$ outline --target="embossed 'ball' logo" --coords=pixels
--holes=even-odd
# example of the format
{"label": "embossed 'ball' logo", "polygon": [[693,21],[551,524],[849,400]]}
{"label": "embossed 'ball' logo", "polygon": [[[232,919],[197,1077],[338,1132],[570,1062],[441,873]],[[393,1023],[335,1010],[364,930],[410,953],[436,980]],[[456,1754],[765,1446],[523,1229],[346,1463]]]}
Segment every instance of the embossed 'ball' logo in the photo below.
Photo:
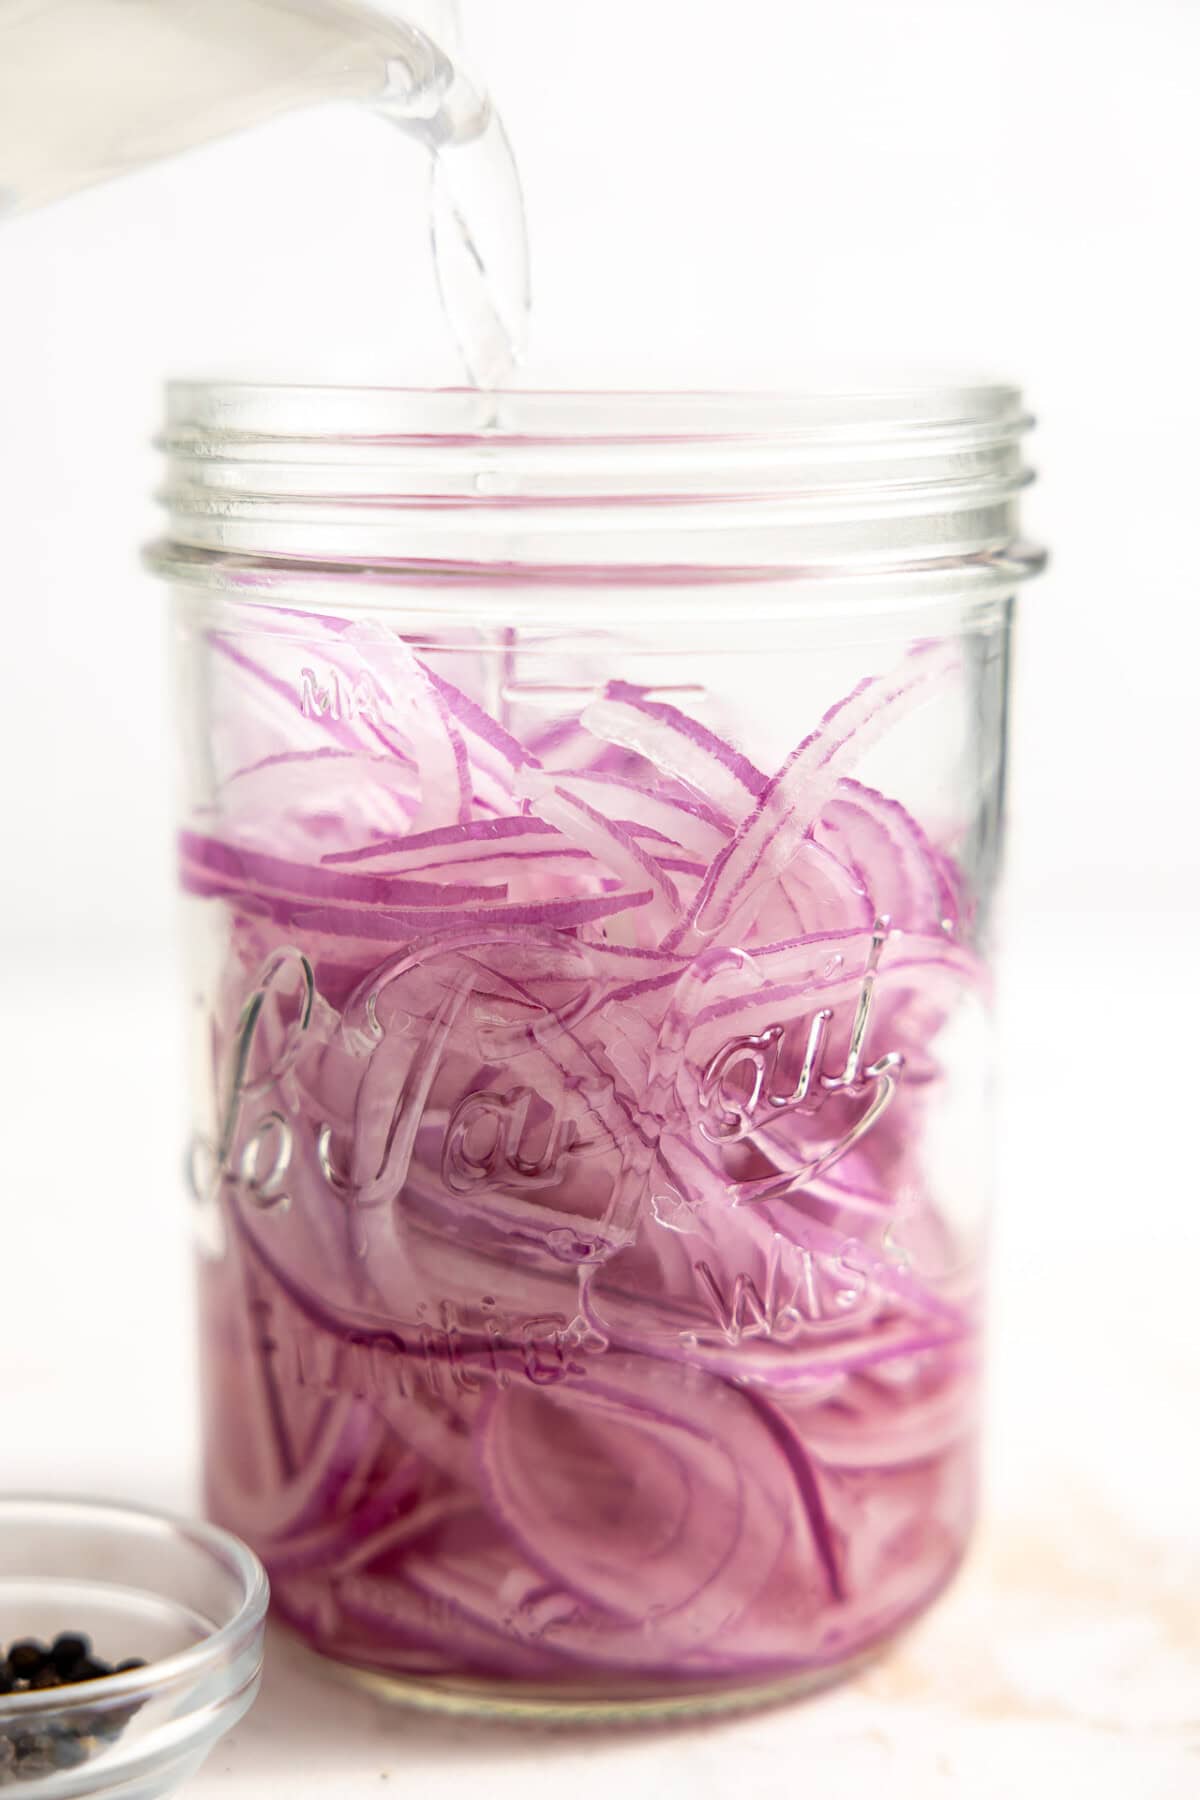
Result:
{"label": "embossed 'ball' logo", "polygon": [[880,918],[871,933],[760,952],[719,948],[702,954],[682,983],[662,1028],[656,1109],[670,1127],[685,1121],[705,1158],[721,1167],[731,1196],[739,1202],[772,1198],[817,1179],[863,1139],[893,1102],[905,1058],[895,1049],[876,1054],[870,1038],[880,960],[889,936],[889,920]]}
{"label": "embossed 'ball' logo", "polygon": [[602,1002],[607,980],[592,947],[547,929],[521,937],[485,924],[410,947],[379,965],[336,1013],[315,990],[312,965],[296,948],[284,948],[259,972],[218,1057],[214,1129],[197,1137],[188,1158],[197,1216],[214,1255],[225,1249],[226,1208],[288,1217],[274,1241],[281,1267],[305,1268],[329,1238],[329,1199],[340,1202],[350,1255],[407,1290],[414,1286],[412,1224],[434,1237],[543,1256],[552,1264],[598,1264],[630,1241],[651,1152],[633,1125],[632,1106],[597,1053],[586,1020]]}
{"label": "embossed 'ball' logo", "polygon": [[[225,1234],[220,1202],[223,1192],[239,1195],[258,1211],[286,1211],[290,1203],[286,1185],[294,1147],[293,1124],[270,1098],[299,1056],[311,1023],[315,993],[313,970],[308,958],[299,951],[288,947],[268,959],[241,1008],[220,1075],[214,1132],[194,1134],[187,1151],[186,1175],[194,1206],[194,1227],[199,1248],[213,1259],[224,1254]],[[273,1042],[265,1045],[265,1026],[270,1006],[283,1007]]]}
{"label": "embossed 'ball' logo", "polygon": [[214,1130],[196,1139],[190,1159],[200,1218],[209,1229],[211,1254],[235,1253],[253,1272],[256,1343],[301,1387],[325,1394],[426,1395],[440,1404],[519,1380],[543,1387],[584,1373],[579,1358],[604,1350],[606,1341],[581,1310],[580,1291],[595,1269],[630,1243],[647,1160],[630,1155],[623,1103],[578,1028],[602,983],[589,948],[548,932],[522,938],[483,928],[413,947],[381,964],[337,1013],[317,991],[311,962],[291,946],[276,953],[259,971],[219,1047]]}

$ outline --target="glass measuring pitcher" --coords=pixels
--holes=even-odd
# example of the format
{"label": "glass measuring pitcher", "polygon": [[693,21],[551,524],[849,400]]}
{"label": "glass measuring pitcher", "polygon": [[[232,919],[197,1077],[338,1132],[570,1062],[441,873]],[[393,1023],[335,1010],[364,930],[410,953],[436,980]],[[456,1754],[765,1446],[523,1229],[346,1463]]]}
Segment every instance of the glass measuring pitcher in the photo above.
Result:
{"label": "glass measuring pitcher", "polygon": [[454,0],[415,0],[403,10],[429,22],[437,40],[417,23],[354,0],[0,0],[0,218],[271,118],[322,101],[347,100],[371,107],[433,152],[430,214],[435,262],[445,310],[472,379],[487,386],[506,375],[523,339],[528,284],[523,208],[507,137],[487,95],[446,52],[456,35]]}

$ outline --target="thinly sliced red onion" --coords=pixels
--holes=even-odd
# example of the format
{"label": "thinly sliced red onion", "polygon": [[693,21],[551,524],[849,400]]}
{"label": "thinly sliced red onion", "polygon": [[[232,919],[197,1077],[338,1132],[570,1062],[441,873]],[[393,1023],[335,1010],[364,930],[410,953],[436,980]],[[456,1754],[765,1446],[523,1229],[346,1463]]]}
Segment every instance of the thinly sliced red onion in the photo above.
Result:
{"label": "thinly sliced red onion", "polygon": [[825,845],[843,867],[854,871],[864,890],[869,893],[876,911],[904,930],[928,933],[956,928],[959,918],[959,901],[942,861],[918,824],[901,804],[858,782],[843,779],[814,826],[817,841]]}
{"label": "thinly sliced red onion", "polygon": [[[546,1677],[550,1659],[527,1648],[505,1628],[490,1629],[438,1593],[426,1593],[411,1580],[396,1576],[353,1575],[335,1580],[334,1595],[338,1612],[358,1634],[362,1654],[347,1659],[410,1672],[466,1671],[491,1673],[508,1679]],[[432,1660],[437,1651],[443,1652],[441,1659]]]}
{"label": "thinly sliced red onion", "polygon": [[328,866],[352,866],[381,863],[391,872],[443,869],[459,861],[474,862],[494,853],[510,854],[520,849],[552,849],[560,847],[560,833],[539,819],[528,815],[516,814],[444,827],[431,831],[406,833],[353,848],[328,852],[321,861]]}
{"label": "thinly sliced red onion", "polygon": [[446,884],[394,877],[387,874],[346,872],[301,864],[246,848],[229,846],[217,839],[184,832],[180,839],[181,862],[211,877],[226,880],[234,892],[261,893],[367,909],[384,908],[403,911],[427,906],[456,907],[498,902],[506,898],[503,884]]}
{"label": "thinly sliced red onion", "polygon": [[414,824],[420,829],[438,823],[448,803],[460,823],[471,819],[474,796],[465,741],[443,695],[407,645],[383,624],[363,621],[348,627],[343,639],[360,655],[384,698],[387,714],[383,725],[409,742],[418,765],[422,805]]}
{"label": "thinly sliced red onion", "polygon": [[[338,906],[248,892],[248,912],[270,919],[296,936],[309,940],[319,956],[328,942],[350,940],[366,955],[373,954],[368,946],[393,945],[435,926],[454,932],[464,927],[481,903],[471,902],[461,906],[412,909],[389,908],[371,912],[360,907]],[[652,894],[649,889],[636,893],[617,893],[577,899],[549,899],[535,904],[498,902],[486,906],[487,917],[517,929],[549,927],[571,929],[611,918],[651,902]],[[185,891],[209,895],[231,895],[236,891],[229,879],[199,871],[194,879],[185,864],[180,877]]]}
{"label": "thinly sliced red onion", "polygon": [[787,1528],[788,1484],[772,1466],[769,1448],[751,1428],[746,1403],[728,1388],[696,1375],[663,1378],[662,1366],[611,1355],[602,1373],[543,1389],[508,1387],[490,1399],[477,1439],[484,1498],[531,1563],[568,1592],[630,1622],[647,1620],[647,1593],[654,1596],[649,1628],[673,1651],[703,1644],[731,1623],[764,1586]]}
{"label": "thinly sliced red onion", "polygon": [[737,819],[765,789],[765,776],[743,755],[675,706],[649,698],[649,691],[622,681],[609,682],[601,699],[590,704],[582,715],[582,724],[597,737],[637,754],[652,767],[666,772],[727,817]]}
{"label": "thinly sliced red onion", "polygon": [[536,808],[537,816],[556,827],[562,834],[613,871],[619,880],[636,890],[648,884],[652,894],[651,910],[655,922],[665,930],[682,909],[678,889],[660,865],[627,831],[545,775],[528,770],[518,779],[519,792]]}
{"label": "thinly sliced red onion", "polygon": [[760,791],[753,809],[745,815],[730,843],[714,862],[687,922],[699,942],[723,930],[736,930],[738,918],[762,886],[786,871],[842,778],[887,729],[946,680],[955,663],[938,648],[932,646],[914,654],[896,676],[886,680],[869,679],[828,711],[818,728],[804,740]]}
{"label": "thinly sliced red onion", "polygon": [[[977,1298],[928,1193],[925,1122],[942,1089],[938,1034],[984,992],[961,869],[907,809],[858,775],[870,746],[953,677],[952,659],[931,645],[838,702],[769,780],[748,757],[649,689],[614,681],[581,715],[519,735],[389,629],[271,610],[255,649],[216,633],[218,792],[180,837],[182,885],[224,922],[226,960],[213,1022],[214,1089],[233,1105],[213,1138],[231,1253],[204,1277],[214,1351],[210,1490],[220,1515],[264,1551],[284,1612],[334,1654],[384,1670],[568,1686],[604,1670],[649,1683],[752,1680],[841,1662],[908,1617],[949,1576],[969,1517]],[[301,1032],[295,991],[271,973],[304,957],[314,990]],[[297,638],[313,644],[297,703]]]}
{"label": "thinly sliced red onion", "polygon": [[219,789],[212,807],[195,810],[194,821],[228,840],[273,854],[310,858],[316,845],[342,842],[348,830],[365,841],[407,832],[418,809],[414,785],[415,770],[393,757],[332,747],[272,755],[232,773]]}
{"label": "thinly sliced red onion", "polygon": [[476,744],[494,753],[514,771],[528,764],[536,764],[536,757],[477,703],[456,686],[434,671],[425,660],[417,659],[419,665],[453,717],[473,738]]}
{"label": "thinly sliced red onion", "polygon": [[553,771],[554,786],[602,811],[607,817],[616,817],[627,830],[639,831],[675,845],[691,854],[709,859],[722,847],[729,831],[719,812],[702,800],[669,795],[642,782],[594,769],[568,769]]}

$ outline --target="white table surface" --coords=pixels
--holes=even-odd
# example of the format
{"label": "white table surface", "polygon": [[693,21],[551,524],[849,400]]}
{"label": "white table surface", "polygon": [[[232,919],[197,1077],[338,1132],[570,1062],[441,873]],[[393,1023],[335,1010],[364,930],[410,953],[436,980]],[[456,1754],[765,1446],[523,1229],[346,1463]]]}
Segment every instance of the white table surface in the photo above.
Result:
{"label": "white table surface", "polygon": [[[1200,1800],[1200,1180],[1191,1148],[1197,983],[1186,953],[1189,920],[1164,916],[1027,921],[1007,961],[1002,1205],[996,1245],[987,1517],[966,1570],[942,1605],[887,1658],[844,1688],[799,1706],[720,1725],[612,1734],[546,1734],[416,1718],[347,1687],[280,1634],[271,1634],[262,1698],[187,1789],[188,1800],[358,1800],[400,1791],[430,1800],[613,1800],[771,1800],[805,1794],[825,1800],[1004,1800],[1078,1793],[1097,1800]],[[177,1172],[183,1133],[175,981],[163,955],[137,959],[29,960],[1,971],[6,999],[0,1061],[6,1194],[0,1285],[0,1487],[69,1488],[187,1507],[194,1503],[194,1420],[187,1250]]]}

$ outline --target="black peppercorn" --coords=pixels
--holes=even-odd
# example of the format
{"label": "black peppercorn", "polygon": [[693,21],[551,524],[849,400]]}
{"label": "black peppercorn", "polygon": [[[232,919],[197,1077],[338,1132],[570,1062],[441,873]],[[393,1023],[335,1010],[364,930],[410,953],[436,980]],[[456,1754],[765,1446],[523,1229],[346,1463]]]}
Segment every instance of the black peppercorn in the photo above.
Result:
{"label": "black peppercorn", "polygon": [[76,1665],[90,1657],[92,1648],[90,1639],[86,1635],[78,1633],[61,1633],[55,1639],[50,1650],[50,1659],[54,1669],[65,1680],[69,1680]]}
{"label": "black peppercorn", "polygon": [[[27,1722],[25,1729],[0,1728],[0,1788],[81,1766],[104,1745],[117,1740],[143,1704],[136,1701],[90,1713],[75,1712],[46,1723]],[[115,1667],[93,1653],[90,1639],[80,1631],[59,1633],[49,1648],[36,1639],[24,1639],[11,1645],[7,1655],[0,1654],[0,1694],[47,1691],[145,1668],[144,1658],[127,1658]]]}
{"label": "black peppercorn", "polygon": [[7,1662],[12,1675],[19,1680],[31,1680],[47,1666],[50,1654],[46,1646],[35,1640],[20,1640],[10,1646]]}
{"label": "black peppercorn", "polygon": [[84,1657],[75,1664],[68,1679],[72,1683],[101,1678],[113,1674],[112,1666],[98,1658]]}

